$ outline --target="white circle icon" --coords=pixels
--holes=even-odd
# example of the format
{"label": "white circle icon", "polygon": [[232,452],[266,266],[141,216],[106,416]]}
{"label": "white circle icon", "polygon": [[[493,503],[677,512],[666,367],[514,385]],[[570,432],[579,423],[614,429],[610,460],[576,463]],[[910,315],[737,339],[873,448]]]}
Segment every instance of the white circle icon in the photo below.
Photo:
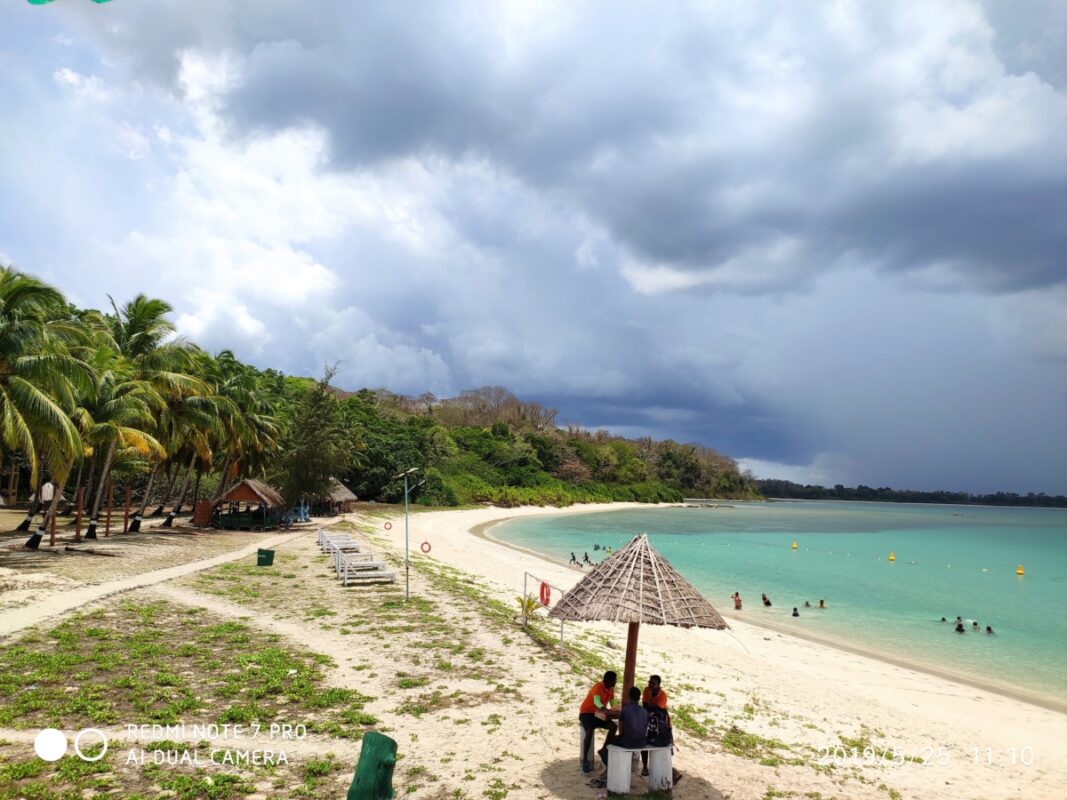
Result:
{"label": "white circle icon", "polygon": [[52,762],[57,761],[65,755],[68,745],[67,738],[59,729],[48,728],[40,731],[35,738],[34,747],[37,756],[45,761]]}
{"label": "white circle icon", "polygon": [[[86,728],[79,732],[74,739],[74,748],[77,755],[83,760],[89,762],[93,762],[101,760],[106,754],[109,742],[105,734],[97,728]],[[93,756],[88,756],[83,753],[81,749],[81,738],[87,734],[94,734],[99,737],[103,746],[101,752]]]}

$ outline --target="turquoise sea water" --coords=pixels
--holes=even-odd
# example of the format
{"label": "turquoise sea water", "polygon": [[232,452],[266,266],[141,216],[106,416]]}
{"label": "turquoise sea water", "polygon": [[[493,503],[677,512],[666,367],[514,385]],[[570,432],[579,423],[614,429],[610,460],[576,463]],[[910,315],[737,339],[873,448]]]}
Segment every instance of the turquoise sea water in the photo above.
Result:
{"label": "turquoise sea water", "polygon": [[[856,647],[1063,704],[1067,702],[1067,510],[828,502],[735,503],[725,508],[658,508],[517,519],[493,527],[492,536],[566,561],[572,551],[598,561],[604,556],[593,544],[619,549],[639,532],[720,610],[732,611],[731,593],[738,591],[745,602],[741,618]],[[993,627],[995,635],[953,632],[956,615]],[[804,608],[805,600],[815,606],[822,597],[828,609]],[[765,591],[774,604],[770,609],[760,603]],[[1025,565],[1025,578],[1015,574],[1017,564]],[[791,617],[792,607],[799,607],[800,618]]]}

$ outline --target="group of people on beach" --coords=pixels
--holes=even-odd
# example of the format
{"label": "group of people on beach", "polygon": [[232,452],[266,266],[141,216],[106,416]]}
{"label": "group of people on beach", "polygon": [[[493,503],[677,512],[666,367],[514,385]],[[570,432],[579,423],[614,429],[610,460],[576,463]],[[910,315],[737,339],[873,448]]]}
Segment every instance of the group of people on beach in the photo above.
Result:
{"label": "group of people on beach", "polygon": [[[580,707],[579,722],[584,731],[581,771],[588,774],[593,771],[592,753],[596,729],[605,729],[607,733],[604,744],[597,752],[605,769],[604,774],[591,780],[591,785],[602,787],[606,785],[606,779],[610,745],[632,749],[669,746],[674,744],[667,707],[667,693],[663,690],[661,676],[651,675],[643,691],[636,686],[630,687],[627,697],[617,715],[612,708],[615,701],[616,671],[606,671],[601,680],[591,687]],[[648,752],[642,754],[642,776],[648,777]],[[676,786],[682,778],[680,771],[673,770],[673,782]]]}
{"label": "group of people on beach", "polygon": [[[966,632],[967,628],[962,617],[957,615],[954,629],[956,633],[961,634]],[[969,620],[973,632],[978,633],[982,630],[977,620]],[[994,635],[994,632],[990,625],[985,625],[985,633],[988,635]],[[943,623],[947,622],[947,618],[942,616],[941,621]]]}
{"label": "group of people on beach", "polygon": [[[731,596],[734,606],[735,611],[741,611],[743,605],[741,595],[736,591]],[[764,607],[772,607],[772,602],[766,593],[762,593],[762,602]],[[817,608],[822,609],[826,609],[825,599],[819,599]],[[793,617],[800,617],[798,607],[793,607],[792,614]],[[812,607],[810,601],[804,601],[804,607],[808,608]]]}

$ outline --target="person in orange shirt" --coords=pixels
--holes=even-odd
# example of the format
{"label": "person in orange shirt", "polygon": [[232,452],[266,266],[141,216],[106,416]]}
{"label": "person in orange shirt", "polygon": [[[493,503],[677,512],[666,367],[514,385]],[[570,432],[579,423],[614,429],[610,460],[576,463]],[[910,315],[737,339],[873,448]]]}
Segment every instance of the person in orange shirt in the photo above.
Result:
{"label": "person in orange shirt", "polygon": [[610,735],[615,733],[617,729],[616,722],[604,718],[604,713],[614,701],[617,676],[614,671],[606,671],[602,680],[592,687],[580,707],[579,721],[586,733],[581,761],[582,772],[587,773],[593,772],[592,756],[592,745],[596,729],[601,728],[608,730]]}
{"label": "person in orange shirt", "polygon": [[[668,699],[667,694],[661,687],[661,677],[657,675],[650,675],[648,686],[643,690],[641,702],[647,711],[659,710],[666,711]],[[642,776],[648,777],[648,752],[642,752]]]}

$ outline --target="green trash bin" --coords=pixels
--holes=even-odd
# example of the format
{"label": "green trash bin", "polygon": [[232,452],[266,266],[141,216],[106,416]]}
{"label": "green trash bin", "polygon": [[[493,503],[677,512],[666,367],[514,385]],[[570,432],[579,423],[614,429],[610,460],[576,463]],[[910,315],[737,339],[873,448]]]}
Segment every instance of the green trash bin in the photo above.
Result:
{"label": "green trash bin", "polygon": [[390,800],[395,796],[391,781],[396,760],[397,741],[375,731],[369,731],[363,737],[360,755],[354,777],[347,794],[347,800]]}
{"label": "green trash bin", "polygon": [[258,549],[257,554],[257,566],[273,566],[275,551],[266,549]]}

